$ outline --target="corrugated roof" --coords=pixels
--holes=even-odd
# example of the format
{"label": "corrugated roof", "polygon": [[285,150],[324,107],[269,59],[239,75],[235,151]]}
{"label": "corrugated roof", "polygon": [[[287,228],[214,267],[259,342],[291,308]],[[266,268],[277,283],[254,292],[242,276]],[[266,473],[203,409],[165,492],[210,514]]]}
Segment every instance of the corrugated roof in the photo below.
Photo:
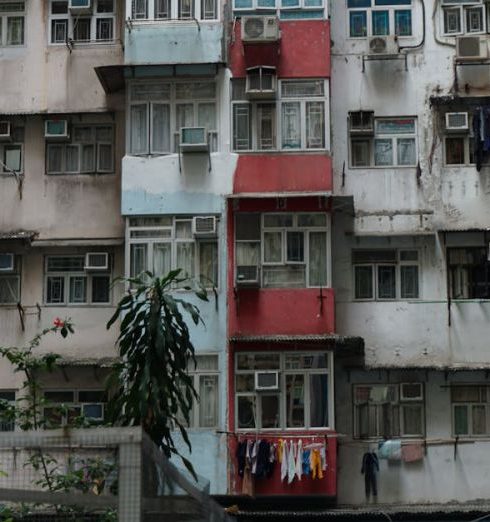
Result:
{"label": "corrugated roof", "polygon": [[105,368],[111,367],[114,363],[118,361],[118,357],[104,357],[80,358],[76,358],[64,357],[59,360],[57,364],[64,367],[79,367],[96,366],[100,367]]}
{"label": "corrugated roof", "polygon": [[16,231],[8,231],[0,232],[0,240],[21,240],[30,241],[36,237],[39,233],[35,231],[18,230]]}
{"label": "corrugated roof", "polygon": [[228,339],[232,342],[278,342],[276,343],[285,342],[313,342],[334,341],[341,344],[348,342],[362,341],[362,337],[348,336],[343,336],[335,334],[320,334],[288,335],[280,334],[278,335],[254,335],[232,336]]}

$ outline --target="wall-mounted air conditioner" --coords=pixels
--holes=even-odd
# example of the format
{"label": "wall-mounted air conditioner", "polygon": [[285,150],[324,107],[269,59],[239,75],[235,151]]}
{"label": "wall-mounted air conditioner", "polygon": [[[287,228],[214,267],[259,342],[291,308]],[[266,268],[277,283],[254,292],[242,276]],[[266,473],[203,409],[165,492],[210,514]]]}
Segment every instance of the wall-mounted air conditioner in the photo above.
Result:
{"label": "wall-mounted air conditioner", "polygon": [[268,99],[275,98],[277,90],[277,85],[276,68],[274,67],[262,66],[260,67],[255,67],[247,69],[246,85],[245,92],[248,97],[254,99]]}
{"label": "wall-mounted air conditioner", "polygon": [[469,130],[468,117],[468,112],[449,112],[445,114],[445,125],[446,131],[465,131]]}
{"label": "wall-mounted air conditioner", "polygon": [[10,122],[8,121],[0,121],[0,141],[11,141],[12,139],[12,127]]}
{"label": "wall-mounted air conditioner", "polygon": [[217,233],[217,221],[215,216],[195,216],[192,221],[192,232],[195,237],[215,237]]}
{"label": "wall-mounted air conditioner", "polygon": [[109,266],[109,258],[108,253],[102,252],[87,252],[85,258],[85,264],[84,268],[89,271],[108,270]]}
{"label": "wall-mounted air conditioner", "polygon": [[184,127],[180,129],[180,152],[205,152],[209,150],[208,134],[206,128],[202,127]]}
{"label": "wall-mounted air conditioner", "polygon": [[461,36],[456,38],[456,61],[462,62],[484,60],[488,58],[488,52],[487,37],[475,36]]}
{"label": "wall-mounted air conditioner", "polygon": [[255,374],[255,391],[271,391],[279,389],[279,371],[256,371]]}
{"label": "wall-mounted air conditioner", "polygon": [[239,286],[259,286],[259,266],[255,265],[237,265],[236,270],[236,284]]}
{"label": "wall-mounted air conditioner", "polygon": [[374,135],[374,111],[349,111],[349,133],[352,135]]}
{"label": "wall-mounted air conditioner", "polygon": [[400,400],[405,401],[423,401],[423,388],[422,383],[402,383],[400,386]]}
{"label": "wall-mounted air conditioner", "polygon": [[243,43],[269,43],[276,42],[280,39],[279,22],[278,18],[275,16],[244,16],[241,20],[241,37]]}
{"label": "wall-mounted air conditioner", "polygon": [[395,55],[399,53],[399,48],[396,36],[391,35],[387,36],[375,36],[368,39],[367,55]]}
{"label": "wall-mounted air conditioner", "polygon": [[0,272],[10,272],[14,271],[15,263],[15,257],[13,253],[0,253]]}
{"label": "wall-mounted air conditioner", "polygon": [[91,0],[69,0],[69,9],[71,13],[76,14],[86,14],[91,12]]}
{"label": "wall-mounted air conditioner", "polygon": [[68,121],[63,119],[50,119],[45,121],[45,127],[44,138],[52,140],[65,140],[69,139],[68,125]]}

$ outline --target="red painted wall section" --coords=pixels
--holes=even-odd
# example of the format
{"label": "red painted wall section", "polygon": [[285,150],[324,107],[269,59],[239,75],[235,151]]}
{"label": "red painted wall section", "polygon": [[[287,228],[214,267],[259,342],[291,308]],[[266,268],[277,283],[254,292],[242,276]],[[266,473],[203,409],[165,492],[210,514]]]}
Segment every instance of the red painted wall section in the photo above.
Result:
{"label": "red painted wall section", "polygon": [[252,155],[240,154],[235,172],[233,190],[235,194],[250,193],[331,192],[333,187],[332,178],[332,166],[331,157],[325,154],[266,154]]}
{"label": "red painted wall section", "polygon": [[244,47],[241,38],[241,29],[239,21],[235,26],[235,33],[229,47],[229,66],[234,77],[245,77],[247,68],[259,65],[272,65],[277,67],[277,74],[279,78],[326,78],[330,77],[330,24],[328,20],[301,20],[297,21],[280,21],[281,36],[278,53],[275,44],[248,45]]}
{"label": "red painted wall section", "polygon": [[230,302],[229,317],[229,335],[234,336],[259,335],[274,335],[285,334],[294,335],[325,334],[334,332],[334,293],[332,289],[322,289],[320,294],[320,288],[274,289],[262,289],[238,289],[234,301]]}
{"label": "red painted wall section", "polygon": [[[255,479],[255,495],[289,495],[293,496],[308,495],[336,496],[336,464],[337,440],[335,436],[327,437],[327,470],[322,472],[324,475],[322,479],[313,479],[311,476],[303,475],[300,482],[296,477],[290,485],[287,480],[281,481],[280,464],[276,462],[272,476],[268,478]],[[238,442],[237,438],[232,438],[229,443],[230,459],[232,463],[232,485],[231,489],[233,494],[241,494],[242,488],[242,480],[237,473],[236,449]],[[307,432],[302,440],[304,445],[314,442],[325,443],[325,433],[317,433]],[[260,436],[269,442],[277,442],[281,435],[275,434],[273,435],[263,434]],[[284,432],[283,437],[289,442],[287,438],[288,434]],[[329,432],[330,435],[335,435],[335,432]],[[246,440],[246,436],[241,440]],[[299,440],[295,437],[294,441]]]}

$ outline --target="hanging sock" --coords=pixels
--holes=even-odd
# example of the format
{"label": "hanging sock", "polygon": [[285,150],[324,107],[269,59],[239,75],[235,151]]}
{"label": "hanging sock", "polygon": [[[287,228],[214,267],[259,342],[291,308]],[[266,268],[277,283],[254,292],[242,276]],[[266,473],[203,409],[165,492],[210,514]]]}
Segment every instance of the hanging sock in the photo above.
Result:
{"label": "hanging sock", "polygon": [[288,484],[292,483],[294,479],[296,466],[295,459],[295,446],[294,446],[292,441],[291,441],[289,446],[288,463]]}
{"label": "hanging sock", "polygon": [[285,480],[288,474],[288,461],[289,457],[288,452],[288,447],[286,442],[285,441],[281,441],[282,449],[281,453],[282,457],[281,466],[281,481]]}
{"label": "hanging sock", "polygon": [[298,442],[296,458],[295,469],[295,474],[299,481],[301,481],[302,472],[303,452],[303,444],[301,438]]}

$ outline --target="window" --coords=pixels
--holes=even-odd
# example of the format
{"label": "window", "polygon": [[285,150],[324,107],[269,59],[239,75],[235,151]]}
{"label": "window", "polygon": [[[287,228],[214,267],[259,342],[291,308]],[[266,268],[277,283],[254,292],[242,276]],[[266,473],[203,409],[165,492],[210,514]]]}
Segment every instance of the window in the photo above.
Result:
{"label": "window", "polygon": [[456,385],[451,387],[452,425],[453,436],[467,436],[471,437],[484,436],[490,435],[489,414],[489,390],[488,386],[470,385]]}
{"label": "window", "polygon": [[417,250],[383,250],[355,250],[352,254],[354,273],[354,298],[360,300],[380,300],[419,299],[419,254]]}
{"label": "window", "polygon": [[85,420],[98,425],[104,421],[107,400],[106,393],[100,390],[47,390],[43,392],[45,404],[43,408],[43,414],[47,427],[53,428],[59,426],[70,425],[82,418]]}
{"label": "window", "polygon": [[9,47],[14,46],[20,46],[24,45],[25,35],[25,1],[10,1],[0,0],[0,46],[5,46]]}
{"label": "window", "polygon": [[261,267],[262,287],[281,287],[286,288],[323,287],[328,285],[328,274],[327,265],[329,248],[327,214],[323,213],[308,213],[254,214],[238,213],[236,217],[236,240],[235,249],[237,281],[241,280],[237,274],[252,267]]}
{"label": "window", "polygon": [[20,256],[14,255],[14,267],[12,271],[0,271],[0,305],[15,305],[20,302],[20,289],[21,269]]}
{"label": "window", "polygon": [[374,136],[360,136],[351,132],[350,136],[351,152],[351,167],[365,167],[376,166],[381,167],[404,166],[415,166],[417,162],[416,139],[416,122],[415,118],[376,118],[374,128]]}
{"label": "window", "polygon": [[129,152],[134,155],[159,154],[167,154],[178,151],[180,130],[183,127],[203,127],[207,129],[210,148],[212,152],[217,150],[217,122],[216,99],[216,83],[211,81],[202,81],[198,82],[160,83],[137,83],[132,85],[130,89],[130,112],[129,116],[130,134]]}
{"label": "window", "polygon": [[18,126],[14,126],[11,122],[11,136],[12,140],[7,142],[0,142],[0,157],[2,172],[6,174],[18,173],[23,171],[24,127]]}
{"label": "window", "polygon": [[[445,165],[450,166],[466,166],[475,164],[475,142],[473,132],[473,115],[464,110],[461,115],[467,114],[468,125],[468,129],[457,130],[453,129],[448,130],[445,122],[443,123],[446,130],[444,137],[444,155]],[[490,156],[487,151],[482,150],[482,164],[488,164],[490,160]]]}
{"label": "window", "polygon": [[280,80],[280,95],[278,100],[248,102],[245,87],[245,80],[234,80],[232,85],[233,99],[233,149],[237,151],[256,150],[293,150],[310,149],[314,150],[327,148],[326,133],[327,106],[326,101],[326,85],[324,80]]}
{"label": "window", "polygon": [[233,9],[237,11],[266,10],[274,10],[278,9],[283,10],[290,10],[299,9],[310,10],[310,11],[323,9],[323,0],[233,0]]}
{"label": "window", "polygon": [[133,0],[132,5],[132,20],[174,20],[178,19],[185,20],[193,19],[202,20],[218,20],[218,5],[216,0]]}
{"label": "window", "polygon": [[218,287],[218,242],[216,238],[205,237],[201,238],[193,234],[192,225],[192,218],[167,216],[155,218],[130,218],[129,223],[130,259],[130,276],[134,277],[147,270],[158,276],[166,275],[169,271],[178,268],[182,269],[181,276],[191,278],[199,277],[202,284],[207,287]]}
{"label": "window", "polygon": [[50,255],[45,257],[45,290],[44,299],[46,304],[69,305],[102,304],[109,304],[111,300],[110,293],[111,276],[109,271],[100,271],[88,272],[85,268],[85,255]]}
{"label": "window", "polygon": [[425,432],[423,384],[419,383],[404,383],[400,384],[360,384],[353,387],[354,401],[354,438],[362,438],[423,437]]}
{"label": "window", "polygon": [[15,420],[11,417],[12,409],[15,405],[15,391],[0,390],[0,432],[5,432],[14,431],[15,427]]}
{"label": "window", "polygon": [[488,247],[464,247],[462,248],[452,248],[448,249],[448,259],[450,275],[450,294],[452,299],[490,299],[490,262],[488,259]]}
{"label": "window", "polygon": [[348,11],[349,36],[353,38],[365,38],[369,36],[374,36],[395,35],[401,37],[412,36],[412,0],[346,0]]}
{"label": "window", "polygon": [[442,0],[442,31],[444,35],[449,36],[468,34],[473,34],[484,33],[486,30],[486,22],[485,7],[482,0]]}
{"label": "window", "polygon": [[115,4],[114,0],[93,0],[93,8],[91,14],[79,14],[71,13],[66,0],[50,0],[49,41],[52,44],[66,44],[68,41],[76,43],[113,42],[115,38]]}
{"label": "window", "polygon": [[[330,375],[331,363],[331,354],[321,352],[301,353],[247,353],[236,353],[235,377],[236,425],[239,430],[276,429],[302,428],[306,429],[330,427],[331,419],[330,415],[332,400]],[[256,372],[278,372],[278,385],[277,390],[260,391],[255,389]]]}
{"label": "window", "polygon": [[194,402],[194,406],[190,414],[190,428],[217,428],[219,421],[219,390],[218,386],[219,382],[218,355],[196,355],[197,366],[190,360],[188,371],[189,375],[192,379],[194,387],[199,396],[199,400]]}
{"label": "window", "polygon": [[74,125],[71,130],[71,137],[70,142],[48,141],[46,145],[46,174],[90,174],[97,173],[101,174],[114,172],[114,128],[110,125],[92,125]]}

